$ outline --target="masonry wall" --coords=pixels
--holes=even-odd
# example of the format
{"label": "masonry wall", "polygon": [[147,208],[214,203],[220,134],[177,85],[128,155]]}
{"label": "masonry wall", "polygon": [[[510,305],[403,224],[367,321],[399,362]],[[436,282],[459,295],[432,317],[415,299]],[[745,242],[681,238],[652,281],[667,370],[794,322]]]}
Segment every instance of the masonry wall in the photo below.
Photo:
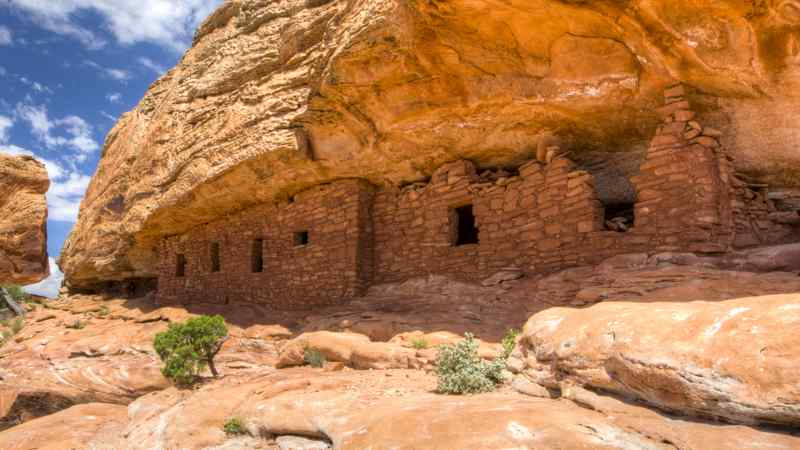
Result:
{"label": "masonry wall", "polygon": [[[734,176],[731,162],[719,144],[720,132],[700,125],[680,85],[665,92],[665,106],[659,110],[664,120],[653,139],[638,174],[630,179],[638,200],[629,206],[635,219],[620,230],[606,212],[612,207],[599,202],[592,174],[581,170],[555,147],[543,161],[531,161],[515,170],[478,171],[470,161],[456,161],[439,168],[427,183],[377,189],[362,181],[348,180],[314,188],[297,195],[292,203],[260,206],[162,241],[158,302],[257,302],[284,308],[299,308],[336,303],[362,294],[372,283],[399,281],[430,274],[442,274],[469,281],[480,281],[510,266],[531,274],[596,263],[612,256],[627,253],[690,252],[719,254],[741,246],[774,243],[796,231],[768,219],[775,208],[759,193]],[[470,206],[478,232],[477,242],[458,245],[458,208]],[[253,273],[253,241],[263,240],[263,272]],[[212,271],[212,244],[219,243],[220,271]],[[308,245],[298,245],[296,232],[308,231]],[[184,276],[177,276],[179,254],[185,258]]]}
{"label": "masonry wall", "polygon": [[[348,180],[314,188],[297,195],[291,204],[263,205],[194,229],[186,234],[165,239],[160,250],[158,300],[160,304],[201,302],[256,302],[289,309],[329,304],[361,294],[366,287],[372,259],[371,236],[369,209],[372,188],[363,181]],[[263,272],[253,273],[253,244],[258,238],[263,242]],[[211,247],[214,242],[220,243],[220,270],[213,273]],[[177,276],[177,255],[184,255],[186,262],[184,277]],[[308,245],[297,245],[295,233],[308,231]]]}

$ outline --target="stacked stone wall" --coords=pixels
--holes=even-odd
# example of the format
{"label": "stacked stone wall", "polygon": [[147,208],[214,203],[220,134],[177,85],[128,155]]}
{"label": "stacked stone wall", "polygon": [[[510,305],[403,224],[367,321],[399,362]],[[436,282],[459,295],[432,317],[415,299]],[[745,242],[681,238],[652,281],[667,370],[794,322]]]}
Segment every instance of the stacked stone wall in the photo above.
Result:
{"label": "stacked stone wall", "polygon": [[[364,205],[369,203],[372,188],[362,181],[346,180],[308,190],[297,195],[292,202],[279,205],[263,205],[194,229],[184,235],[167,238],[162,243],[158,298],[161,304],[201,302],[256,302],[288,309],[329,304],[361,294],[366,287],[371,258],[371,238],[363,235],[365,222],[370,222],[368,209]],[[261,240],[263,247],[263,271],[254,273],[253,251],[256,240]],[[220,254],[220,271],[212,271],[212,245],[219,242]],[[177,255],[184,255],[186,262],[183,277],[177,276]],[[299,232],[308,232],[308,245],[299,245],[296,240]],[[367,275],[361,271],[366,267]]]}
{"label": "stacked stone wall", "polygon": [[[533,160],[514,170],[478,171],[470,161],[459,160],[440,167],[428,182],[402,187],[374,188],[363,181],[346,180],[304,191],[289,204],[263,205],[164,240],[162,244],[158,299],[163,303],[203,301],[219,302],[246,301],[270,304],[282,308],[299,308],[333,303],[362,294],[370,284],[397,281],[430,274],[442,274],[469,281],[480,281],[508,267],[531,274],[596,263],[612,256],[627,253],[687,252],[721,253],[738,246],[773,243],[790,234],[789,227],[769,220],[775,206],[736,177],[730,160],[719,144],[720,132],[700,125],[681,85],[665,91],[665,105],[659,110],[664,120],[650,144],[637,175],[628,180],[636,191],[636,203],[622,206],[632,217],[608,217],[621,205],[603,205],[598,198],[594,177],[574,164],[558,147],[549,147]],[[458,217],[465,209],[471,211],[477,231],[477,242],[462,243],[459,237]],[[263,241],[263,272],[253,273],[253,242]],[[214,272],[211,246],[219,242],[221,270]],[[308,245],[299,245],[297,232],[308,231]],[[186,260],[184,276],[177,276],[180,254]]]}

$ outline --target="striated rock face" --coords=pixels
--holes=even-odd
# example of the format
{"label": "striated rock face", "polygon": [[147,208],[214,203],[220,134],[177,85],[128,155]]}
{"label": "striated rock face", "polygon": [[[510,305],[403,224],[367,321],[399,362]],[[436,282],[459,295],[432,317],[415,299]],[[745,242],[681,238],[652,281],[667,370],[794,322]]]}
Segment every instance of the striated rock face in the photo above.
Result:
{"label": "striated rock face", "polygon": [[0,153],[0,230],[0,283],[23,284],[30,284],[40,281],[49,275],[49,267],[46,244],[47,240],[46,228],[47,214],[47,206],[45,195],[49,187],[49,180],[44,165],[32,158],[26,156],[16,157]]}
{"label": "striated rock face", "polygon": [[723,144],[736,159],[736,168],[759,180],[783,187],[800,186],[797,127],[791,122],[800,108],[795,88],[800,84],[800,4],[796,0],[718,1],[633,0],[584,2],[547,0],[508,3],[371,0],[358,1],[228,0],[199,28],[193,46],[178,66],[153,85],[137,108],[124,116],[108,136],[100,166],[83,203],[80,221],[64,249],[60,263],[70,284],[79,287],[110,280],[155,277],[157,240],[254,204],[289,197],[305,187],[345,177],[360,177],[379,184],[421,180],[444,162],[466,157],[482,167],[518,164],[556,141],[598,177],[601,196],[630,196],[630,187],[605,183],[603,173],[633,175],[647,141],[656,131],[662,88],[679,80],[692,87],[702,123],[724,131]]}
{"label": "striated rock face", "polygon": [[800,422],[800,389],[796,381],[800,375],[800,368],[796,363],[800,337],[795,331],[800,323],[800,295],[791,294],[739,299],[713,303],[704,302],[635,304],[623,302],[607,302],[583,310],[554,308],[535,315],[526,324],[515,358],[527,379],[550,388],[579,385],[636,399],[671,412],[745,424],[766,423],[796,427]]}

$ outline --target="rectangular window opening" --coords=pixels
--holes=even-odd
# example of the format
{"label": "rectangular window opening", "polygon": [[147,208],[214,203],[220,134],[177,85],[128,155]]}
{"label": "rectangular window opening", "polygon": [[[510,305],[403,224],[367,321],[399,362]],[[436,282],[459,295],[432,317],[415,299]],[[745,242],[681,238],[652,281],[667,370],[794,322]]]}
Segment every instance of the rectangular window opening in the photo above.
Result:
{"label": "rectangular window opening", "polygon": [[176,259],[176,270],[175,275],[180,278],[185,277],[187,260],[184,254],[177,254]]}
{"label": "rectangular window opening", "polygon": [[211,272],[220,272],[221,268],[220,259],[220,245],[217,241],[211,244]]}
{"label": "rectangular window opening", "polygon": [[619,232],[626,232],[633,228],[635,224],[635,205],[632,203],[618,203],[614,204],[609,204],[605,205],[604,221],[605,227],[607,230]]}
{"label": "rectangular window opening", "polygon": [[455,233],[453,241],[455,246],[475,244],[479,244],[479,234],[473,210],[472,204],[455,208],[451,214],[452,228]]}
{"label": "rectangular window opening", "polygon": [[294,237],[294,245],[297,246],[304,246],[308,245],[310,241],[309,238],[309,232],[306,230],[303,231],[295,232]]}
{"label": "rectangular window opening", "polygon": [[264,269],[263,239],[256,239],[252,242],[251,259],[251,265],[253,273],[262,273]]}

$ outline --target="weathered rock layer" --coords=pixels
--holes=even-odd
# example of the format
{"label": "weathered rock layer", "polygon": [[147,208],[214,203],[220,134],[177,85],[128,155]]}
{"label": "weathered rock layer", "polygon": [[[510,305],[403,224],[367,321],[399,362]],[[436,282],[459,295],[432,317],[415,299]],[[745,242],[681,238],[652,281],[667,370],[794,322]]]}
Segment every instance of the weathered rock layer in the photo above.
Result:
{"label": "weathered rock layer", "polygon": [[11,156],[0,153],[0,228],[0,283],[27,284],[38,282],[49,275],[49,266],[47,252],[47,235],[46,231],[47,207],[45,196],[50,184],[44,165],[32,158],[25,156],[19,157]]}
{"label": "weathered rock layer", "polygon": [[800,389],[797,384],[800,368],[796,363],[800,336],[795,331],[800,320],[800,296],[792,294],[739,299],[713,303],[706,302],[633,304],[624,302],[605,302],[587,309],[554,308],[535,315],[526,324],[516,357],[522,374],[529,380],[554,389],[575,384],[640,400],[668,411],[744,424],[765,423],[795,427],[800,423]]}
{"label": "weathered rock layer", "polygon": [[466,157],[481,167],[516,165],[535,154],[537,147],[555,141],[591,170],[597,170],[603,195],[626,195],[624,186],[604,185],[603,171],[628,173],[656,130],[662,88],[678,81],[694,88],[692,96],[704,124],[724,131],[722,144],[736,159],[736,169],[775,187],[800,186],[797,128],[790,121],[797,111],[800,5],[794,0],[722,1],[624,1],[574,2],[547,0],[508,3],[466,2],[333,1],[329,2],[229,0],[200,27],[193,46],[178,66],[153,85],[137,108],[124,116],[107,138],[103,159],[85,198],[79,223],[65,247],[60,264],[72,286],[87,286],[103,281],[156,276],[156,243],[162,238],[258,203],[286,198],[307,187],[345,177],[363,178],[380,185],[422,180],[445,162]]}

